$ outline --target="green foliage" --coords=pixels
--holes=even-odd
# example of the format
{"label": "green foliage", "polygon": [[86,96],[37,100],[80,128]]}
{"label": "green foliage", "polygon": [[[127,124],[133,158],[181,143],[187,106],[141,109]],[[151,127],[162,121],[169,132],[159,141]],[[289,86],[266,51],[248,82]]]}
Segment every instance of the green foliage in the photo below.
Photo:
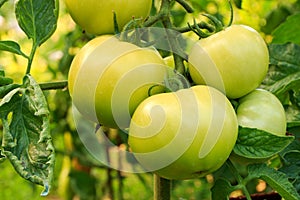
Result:
{"label": "green foliage", "polygon": [[269,167],[265,164],[255,164],[249,166],[248,171],[249,175],[248,179],[260,178],[261,179],[265,181],[286,200],[296,200],[300,199],[299,195],[285,174],[281,172]]}
{"label": "green foliage", "polygon": [[3,4],[7,2],[9,0],[0,0],[0,8],[1,8]]}
{"label": "green foliage", "polygon": [[280,153],[281,159],[282,157],[283,164],[281,168],[278,170],[286,174],[289,179],[293,184],[298,192],[299,194],[300,192],[300,173],[299,175],[300,167],[300,142],[298,139],[291,144],[283,151]]}
{"label": "green foliage", "polygon": [[261,164],[252,164],[248,166],[247,170],[247,174],[245,179],[238,175],[234,165],[230,161],[226,162],[234,176],[237,177],[237,184],[232,184],[229,180],[222,177],[217,179],[212,189],[212,200],[228,200],[230,193],[238,189],[240,189],[244,192],[246,196],[249,195],[246,188],[247,183],[254,179],[260,179],[265,181],[276,191],[285,199],[290,200],[298,200],[300,197],[298,193],[293,185],[289,180],[285,173],[276,170],[270,167],[263,163]]}
{"label": "green foliage", "polygon": [[300,13],[298,13],[288,17],[285,22],[279,25],[279,27],[274,30],[273,34],[272,34],[274,38],[273,37],[272,43],[283,44],[289,42],[291,42],[300,45],[300,31],[299,33],[300,27],[300,22],[299,24],[300,18]]}
{"label": "green foliage", "polygon": [[28,38],[33,39],[34,43],[34,46],[39,46],[47,40],[54,32],[56,28],[57,21],[58,15],[57,1],[55,0],[42,1],[26,0],[19,0],[16,5],[16,16],[20,27],[26,34]]}
{"label": "green foliage", "polygon": [[21,51],[21,48],[19,44],[13,41],[0,41],[0,51],[7,51],[15,54],[20,55],[26,58],[28,57]]}
{"label": "green foliage", "polygon": [[237,187],[232,186],[230,182],[226,179],[217,179],[217,180],[212,188],[212,200],[228,200],[229,198],[229,194],[237,189]]}
{"label": "green foliage", "polygon": [[49,189],[49,185],[52,181],[54,162],[54,147],[52,146],[49,123],[49,113],[46,100],[40,88],[33,78],[28,75],[24,79],[24,84],[20,87],[13,90],[6,95],[2,100],[0,104],[0,117],[2,121],[4,130],[3,131],[2,152],[11,162],[18,173],[23,177],[37,184],[44,185],[45,189],[44,193],[48,195]]}
{"label": "green foliage", "polygon": [[[300,52],[299,13],[300,1],[282,0],[280,4],[275,1],[258,1],[234,0],[233,2],[238,11],[243,13],[244,22],[259,24],[261,31],[265,34],[269,34],[274,38],[269,46],[270,58],[270,70],[261,87],[270,91],[280,98],[285,107],[289,130],[294,136],[279,137],[254,129],[240,128],[239,138],[234,149],[235,154],[248,158],[267,158],[274,155],[279,154],[278,163],[271,167],[264,164],[260,164],[245,166],[245,171],[240,170],[240,166],[225,164],[215,175],[215,183],[208,183],[202,180],[199,187],[178,181],[174,187],[182,189],[178,193],[178,197],[193,193],[188,188],[197,188],[196,194],[201,193],[201,188],[207,196],[209,186],[214,185],[211,189],[213,200],[229,199],[230,192],[240,189],[245,193],[252,193],[246,186],[253,180],[263,179],[285,199],[300,199],[300,149],[299,134],[292,131],[300,127]],[[69,149],[62,153],[71,158],[76,157],[83,164],[102,172],[95,177],[73,170],[69,177],[74,191],[77,195],[91,199],[103,195],[96,186],[105,187],[107,182],[104,177],[107,169],[94,161],[75,136],[75,128],[64,120],[69,117],[70,99],[66,92],[62,92],[54,97],[47,92],[42,92],[40,85],[29,75],[24,75],[24,81],[22,85],[14,83],[10,77],[6,77],[3,71],[0,71],[0,115],[4,131],[0,133],[0,170],[5,174],[9,170],[3,171],[3,166],[10,161],[17,172],[26,179],[34,183],[45,185],[45,195],[52,183],[55,157],[50,130],[50,126],[53,133],[72,132],[74,149],[71,154]],[[31,73],[30,68],[37,47],[45,43],[53,34],[57,28],[58,12],[58,0],[37,1],[33,0],[19,0],[15,5],[16,18],[19,26],[33,43],[30,55],[26,55],[22,43],[8,40],[0,41],[0,51],[7,51],[28,59],[27,74]],[[171,12],[172,22],[176,27],[186,26],[186,19],[195,17],[199,21],[199,13],[208,12],[223,21],[229,16],[229,7],[225,7],[224,1],[207,1],[191,0],[187,2],[192,5],[195,10],[193,17],[174,2]],[[83,34],[76,29],[67,35],[59,36],[62,47],[63,57],[58,61],[58,68],[51,68],[49,63],[49,70],[55,78],[65,77],[72,58],[70,51],[79,47],[94,36]],[[134,175],[134,181],[126,176],[120,178],[120,183],[124,183],[124,197],[130,199],[142,192],[145,199],[151,198],[151,176]],[[0,9],[4,8],[8,0],[0,0]],[[252,4],[260,11],[256,13],[248,4]],[[151,12],[154,16],[158,9],[154,6]],[[47,83],[42,85],[42,89],[49,88]],[[55,108],[49,112],[48,106]],[[4,186],[5,191],[12,186]],[[3,190],[3,183],[9,181],[0,181]],[[147,181],[143,181],[143,177],[147,177]],[[34,186],[26,182],[30,188]],[[57,134],[53,139],[58,140]],[[45,97],[49,99],[48,104]],[[217,174],[222,173],[223,177]],[[83,188],[81,183],[85,183]],[[266,21],[258,21],[262,19]]]}
{"label": "green foliage", "polygon": [[[30,75],[25,75],[22,85],[13,84],[13,81],[8,78],[4,77],[4,73],[1,73],[0,80],[0,92],[2,99],[0,103],[0,115],[3,125],[3,134],[1,154],[1,160],[4,156],[9,159],[17,172],[24,178],[36,184],[44,185],[44,191],[40,194],[44,196],[48,194],[52,183],[55,157],[54,150],[50,133],[50,128],[48,104],[40,87]],[[29,74],[33,58],[37,47],[47,40],[54,32],[56,28],[58,14],[57,9],[58,5],[56,1],[44,1],[18,0],[15,11],[19,25],[28,37],[33,40],[31,55],[27,56],[22,52],[19,44],[13,41],[0,41],[0,50],[10,52],[24,57],[28,59],[27,73]]]}
{"label": "green foliage", "polygon": [[269,72],[263,83],[263,87],[268,90],[275,94],[282,102],[286,107],[287,119],[289,127],[298,126],[300,125],[300,100],[299,96],[300,72],[300,46],[293,43],[287,43],[285,44],[270,44],[269,48],[270,56],[270,67]]}
{"label": "green foliage", "polygon": [[257,159],[268,158],[275,155],[285,149],[294,139],[294,137],[290,136],[279,136],[260,130],[252,128],[239,127],[239,133],[237,141],[235,146],[233,152],[238,155],[247,158]]}
{"label": "green foliage", "polygon": [[281,23],[285,21],[286,18],[290,15],[291,15],[291,11],[285,6],[279,6],[279,7],[271,11],[266,17],[266,23],[261,29],[264,33],[269,34],[271,34],[273,30],[275,30]]}

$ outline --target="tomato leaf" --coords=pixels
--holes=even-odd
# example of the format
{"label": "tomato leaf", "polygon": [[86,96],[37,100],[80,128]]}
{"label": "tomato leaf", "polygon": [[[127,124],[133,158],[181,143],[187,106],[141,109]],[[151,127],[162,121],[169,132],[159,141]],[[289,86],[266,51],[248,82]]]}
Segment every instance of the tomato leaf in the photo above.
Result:
{"label": "tomato leaf", "polygon": [[255,129],[253,128],[239,127],[239,132],[237,141],[235,146],[233,150],[235,154],[236,154],[243,157],[254,159],[259,159],[268,158],[278,153],[288,146],[294,139],[294,137],[290,136],[277,136],[262,130]]}
{"label": "tomato leaf", "polygon": [[277,171],[274,169],[269,167],[265,164],[252,164],[254,165],[249,165],[248,169],[249,177],[247,177],[253,179],[257,178],[261,179],[265,181],[286,200],[299,200],[300,198],[300,197],[296,190],[285,174],[283,172]]}
{"label": "tomato leaf", "polygon": [[288,124],[288,127],[291,127],[300,126],[300,112],[299,107],[295,106],[296,105],[291,105],[286,108],[286,116]]}
{"label": "tomato leaf", "polygon": [[[300,126],[300,92],[299,88],[300,80],[300,46],[296,44],[290,43],[285,44],[272,44],[269,46],[270,58],[270,66],[268,74],[263,82],[262,87],[276,95],[286,107],[287,119],[288,127],[296,126]],[[289,103],[292,102],[292,105]]]}
{"label": "tomato leaf", "polygon": [[275,9],[274,9],[270,12],[267,15],[265,19],[266,20],[266,24],[261,27],[261,29],[264,33],[269,34],[270,34],[280,25],[286,20],[286,18],[292,14],[290,10],[285,6],[284,5],[280,5]]}
{"label": "tomato leaf", "polygon": [[268,74],[266,78],[263,83],[267,89],[276,95],[279,96],[283,94],[292,89],[296,88],[300,82],[300,57],[298,56],[300,53],[300,46],[292,43],[286,44],[273,44],[269,45],[270,59],[270,69]]}
{"label": "tomato leaf", "polygon": [[19,0],[16,5],[16,9],[15,11],[18,23],[22,30],[24,31],[28,38],[33,39],[35,46],[39,46],[49,38],[54,32],[56,30],[58,14],[58,1],[54,0],[41,1],[31,0]]}
{"label": "tomato leaf", "polygon": [[8,84],[10,85],[5,85],[0,87],[0,99],[1,99],[7,94],[14,89],[19,87],[21,85],[15,84]]}
{"label": "tomato leaf", "polygon": [[[5,155],[2,154],[1,149],[0,147],[0,163],[2,163],[5,159],[6,161],[6,159]],[[0,145],[2,142],[2,135],[0,132]]]}
{"label": "tomato leaf", "polygon": [[3,125],[3,131],[2,152],[10,161],[18,173],[24,178],[36,184],[44,185],[44,190],[42,196],[46,195],[49,191],[49,185],[52,181],[54,164],[54,148],[51,141],[49,118],[49,112],[47,107],[47,103],[42,91],[39,86],[30,75],[24,76],[24,82],[22,86],[14,89],[7,94],[0,102],[0,115]]}
{"label": "tomato leaf", "polygon": [[20,55],[26,58],[28,58],[28,56],[27,56],[22,52],[20,47],[19,44],[13,41],[0,41],[0,51],[6,51],[16,54]]}
{"label": "tomato leaf", "polygon": [[5,3],[9,0],[0,0],[0,9],[4,4]]}
{"label": "tomato leaf", "polygon": [[211,190],[212,194],[212,200],[228,200],[229,198],[230,193],[234,191],[236,188],[230,184],[231,183],[227,180],[222,178],[218,179],[217,179]]}
{"label": "tomato leaf", "polygon": [[293,184],[300,195],[300,192],[300,146],[300,141],[296,140],[294,142],[287,147],[284,151],[279,154],[281,156],[282,160],[282,167],[278,170],[285,173],[289,179]]}
{"label": "tomato leaf", "polygon": [[295,43],[300,45],[300,31],[299,33],[300,26],[300,22],[299,24],[300,18],[300,13],[296,13],[296,14],[289,16],[284,23],[281,23],[281,25],[275,29],[272,35],[273,35],[273,38],[272,43],[283,44],[289,42]]}
{"label": "tomato leaf", "polygon": [[236,6],[238,9],[242,9],[242,0],[235,0],[233,1]]}

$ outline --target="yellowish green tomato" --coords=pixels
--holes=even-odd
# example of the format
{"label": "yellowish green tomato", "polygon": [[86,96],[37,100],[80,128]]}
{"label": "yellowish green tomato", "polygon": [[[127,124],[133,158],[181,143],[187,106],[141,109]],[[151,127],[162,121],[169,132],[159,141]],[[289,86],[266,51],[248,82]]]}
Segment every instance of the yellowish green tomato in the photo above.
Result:
{"label": "yellowish green tomato", "polygon": [[239,124],[241,127],[255,128],[280,136],[284,136],[286,133],[286,120],[285,111],[281,103],[275,95],[265,90],[261,89],[256,89],[239,100],[239,104],[237,110],[237,116]]}
{"label": "yellowish green tomato", "polygon": [[65,0],[65,4],[70,14],[74,21],[86,31],[93,34],[101,34],[114,33],[113,10],[116,14],[118,24],[120,29],[133,18],[145,18],[149,15],[151,8],[152,4],[152,0],[96,0]]}
{"label": "yellowish green tomato", "polygon": [[266,75],[268,70],[269,56],[267,46],[265,42],[258,32],[250,27],[243,25],[233,25],[207,38],[199,40],[192,48],[189,54],[189,68],[192,79],[197,84],[206,84],[214,87],[226,93],[226,96],[232,99],[239,98],[250,92],[259,86]]}
{"label": "yellowish green tomato", "polygon": [[155,172],[160,176],[169,179],[188,179],[202,177],[216,170],[221,167],[229,156],[236,142],[238,131],[238,124],[235,112],[231,104],[225,95],[219,91],[211,87],[202,85],[180,90],[176,92],[157,94],[146,99],[138,106],[133,115],[129,130],[129,144],[132,151],[136,158],[145,169]]}
{"label": "yellowish green tomato", "polygon": [[139,103],[149,96],[149,90],[153,87],[151,94],[159,93],[164,91],[162,86],[167,70],[163,59],[157,51],[151,48],[141,48],[128,42],[124,42],[113,36],[103,35],[92,40],[83,47],[75,57],[71,65],[69,73],[69,90],[74,104],[78,111],[86,118],[101,124],[107,127],[116,128],[128,128],[132,114]]}

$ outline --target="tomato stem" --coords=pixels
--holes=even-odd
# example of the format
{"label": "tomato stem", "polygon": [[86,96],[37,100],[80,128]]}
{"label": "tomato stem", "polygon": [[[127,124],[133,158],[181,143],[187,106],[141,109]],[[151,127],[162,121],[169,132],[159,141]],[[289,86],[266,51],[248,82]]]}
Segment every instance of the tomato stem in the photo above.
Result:
{"label": "tomato stem", "polygon": [[39,85],[42,90],[52,90],[63,89],[67,87],[68,83],[67,81],[56,81],[58,82],[54,82],[40,83]]}
{"label": "tomato stem", "polygon": [[195,27],[199,27],[201,29],[205,29],[209,31],[209,32],[213,32],[215,31],[215,27],[205,22],[202,21],[196,24],[191,25],[189,24],[188,26],[184,27],[178,27],[178,28],[176,27],[172,29],[174,30],[181,33],[185,33],[191,31],[191,30],[197,28]]}
{"label": "tomato stem", "polygon": [[154,200],[170,200],[171,198],[171,181],[167,179],[165,179],[155,174],[154,175]]}
{"label": "tomato stem", "polygon": [[231,0],[228,0],[230,8],[230,12],[231,16],[230,14],[230,20],[227,26],[228,27],[232,25],[234,16],[232,2],[231,4]]}
{"label": "tomato stem", "polygon": [[174,0],[177,2],[189,13],[193,13],[194,11],[192,7],[184,0]]}
{"label": "tomato stem", "polygon": [[247,189],[245,184],[244,183],[243,179],[236,168],[230,160],[228,159],[226,162],[226,163],[228,167],[231,171],[235,177],[236,181],[237,180],[239,188],[242,190],[247,200],[251,200],[251,196]]}
{"label": "tomato stem", "polygon": [[34,41],[33,44],[30,55],[28,58],[28,66],[27,64],[26,74],[30,74],[32,64],[36,51],[38,47],[38,46]]}

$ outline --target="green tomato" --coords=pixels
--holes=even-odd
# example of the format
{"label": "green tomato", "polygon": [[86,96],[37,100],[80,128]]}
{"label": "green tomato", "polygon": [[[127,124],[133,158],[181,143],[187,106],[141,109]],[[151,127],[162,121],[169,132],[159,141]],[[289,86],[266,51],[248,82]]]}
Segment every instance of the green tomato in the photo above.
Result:
{"label": "green tomato", "polygon": [[214,88],[207,86],[194,86],[188,89],[182,89],[175,92],[159,94],[154,95],[146,99],[138,106],[133,115],[129,130],[129,137],[128,142],[133,153],[138,161],[146,170],[155,172],[160,176],[169,179],[187,179],[205,176],[221,167],[229,156],[233,148],[237,138],[238,130],[238,124],[235,112],[231,104],[224,94]]}
{"label": "green tomato", "polygon": [[69,83],[69,89],[74,105],[80,113],[88,119],[96,122],[108,127],[115,128],[128,128],[132,114],[139,103],[149,96],[149,89],[151,88],[151,94],[159,93],[164,91],[162,86],[167,70],[163,59],[155,49],[149,48],[142,48],[127,42],[123,42],[114,36],[104,35],[92,40],[83,47],[75,57],[72,62],[68,77]]}
{"label": "green tomato", "polygon": [[256,89],[239,100],[239,104],[237,110],[237,116],[239,124],[241,127],[255,128],[280,136],[284,136],[286,133],[286,120],[285,111],[281,103],[275,95],[265,90],[261,89]]}
{"label": "green tomato", "polygon": [[[239,100],[239,104],[236,111],[239,125],[243,127],[254,128],[262,130],[278,136],[285,136],[286,132],[286,120],[285,111],[281,103],[276,96],[269,92],[265,90],[261,89],[256,89]],[[254,158],[247,158],[237,155],[233,151],[229,158],[235,162],[245,165],[253,163],[259,163],[266,162],[269,158],[256,159]]]}
{"label": "green tomato", "polygon": [[74,21],[79,25],[86,31],[93,34],[101,34],[114,33],[113,10],[116,14],[120,31],[124,25],[130,21],[133,17],[138,18],[145,18],[149,15],[151,8],[152,4],[152,0],[126,0],[128,1],[120,0],[65,0],[65,3],[68,10]]}
{"label": "green tomato", "polygon": [[267,46],[265,42],[258,32],[248,26],[240,25],[233,25],[207,38],[200,40],[193,46],[189,55],[189,68],[192,79],[197,84],[206,84],[214,87],[222,91],[230,98],[240,98],[253,90],[259,86],[266,75],[268,70],[269,56]]}

